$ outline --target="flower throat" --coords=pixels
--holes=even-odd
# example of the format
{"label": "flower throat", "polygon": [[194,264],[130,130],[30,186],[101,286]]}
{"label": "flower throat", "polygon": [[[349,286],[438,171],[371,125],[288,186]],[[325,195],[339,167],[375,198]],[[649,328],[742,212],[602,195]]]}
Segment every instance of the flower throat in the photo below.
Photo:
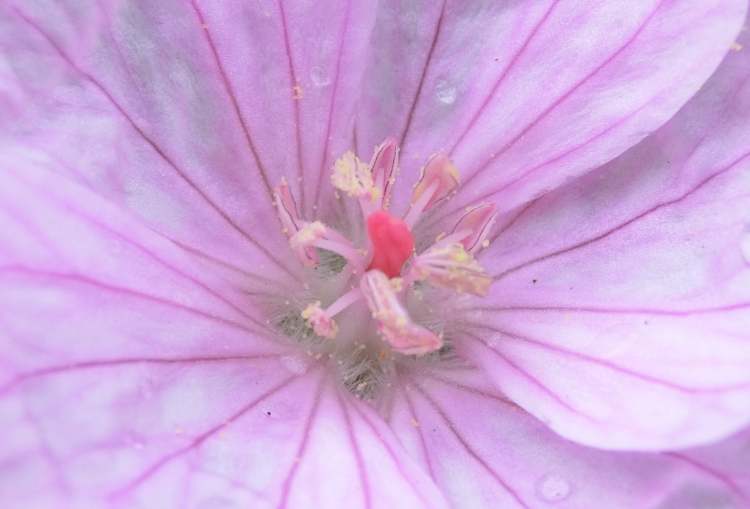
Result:
{"label": "flower throat", "polygon": [[334,164],[330,182],[336,189],[359,203],[363,230],[368,233],[364,245],[358,245],[339,232],[318,220],[309,221],[301,218],[288,184],[284,178],[274,191],[275,204],[283,230],[296,257],[307,267],[320,267],[325,251],[336,253],[345,260],[348,280],[344,289],[325,308],[320,300],[313,300],[300,312],[300,316],[316,335],[326,341],[340,343],[353,342],[348,338],[340,338],[339,315],[354,305],[366,306],[371,319],[372,341],[380,341],[387,349],[387,354],[422,355],[439,350],[445,344],[442,332],[432,330],[412,319],[406,305],[410,293],[425,284],[458,292],[485,296],[492,280],[474,256],[488,244],[487,237],[496,217],[494,204],[484,203],[468,208],[449,231],[441,233],[430,246],[416,253],[413,231],[424,213],[450,198],[459,187],[458,171],[444,154],[436,154],[428,159],[412,192],[408,211],[403,218],[390,213],[389,207],[398,169],[398,147],[394,139],[388,139],[376,148],[370,164],[363,163],[352,151],[344,153]]}

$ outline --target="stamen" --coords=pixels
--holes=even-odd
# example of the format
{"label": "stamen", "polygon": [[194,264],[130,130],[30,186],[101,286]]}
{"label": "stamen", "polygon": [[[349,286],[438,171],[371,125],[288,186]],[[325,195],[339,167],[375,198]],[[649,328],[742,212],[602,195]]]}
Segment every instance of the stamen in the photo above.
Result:
{"label": "stamen", "polygon": [[338,325],[332,318],[344,310],[348,307],[362,298],[362,294],[359,288],[355,287],[338,299],[327,308],[322,310],[320,300],[310,304],[301,312],[302,317],[310,324],[317,335],[331,339],[335,338],[338,332]]}
{"label": "stamen", "polygon": [[[274,202],[278,216],[282,225],[282,231],[291,241],[299,235],[305,224],[300,218],[296,205],[296,203],[290,190],[286,179],[282,177],[281,182],[274,190]],[[307,266],[315,266],[319,261],[317,253],[314,247],[309,247],[301,246],[296,249],[293,244],[293,250],[302,263]]]}
{"label": "stamen", "polygon": [[420,178],[414,188],[411,199],[411,206],[404,221],[410,226],[415,225],[422,213],[450,195],[459,186],[459,177],[457,169],[444,154],[436,154],[430,158],[421,172]]}
{"label": "stamen", "polygon": [[376,203],[377,208],[382,209],[388,209],[390,202],[390,197],[391,193],[398,169],[398,154],[399,150],[397,141],[392,138],[388,138],[376,148],[370,166],[375,187],[379,190],[380,198]]}
{"label": "stamen", "polygon": [[301,313],[303,319],[304,319],[310,324],[317,335],[330,339],[335,338],[338,332],[338,325],[327,312],[320,307],[320,301],[316,301],[316,302],[309,304]]}
{"label": "stamen", "polygon": [[360,160],[352,151],[348,151],[335,162],[331,180],[334,187],[359,200],[363,210],[366,216],[372,210],[380,197],[381,191],[375,186],[372,173],[369,166]]}
{"label": "stamen", "polygon": [[347,239],[334,230],[327,227],[320,221],[316,221],[311,223],[304,223],[303,227],[289,240],[294,251],[300,253],[311,248],[316,248],[325,249],[337,253],[343,257],[354,266],[355,270],[362,271],[364,264],[364,254],[359,250]]}
{"label": "stamen", "polygon": [[367,219],[368,235],[373,249],[372,260],[368,270],[375,269],[381,271],[391,278],[398,276],[404,264],[412,254],[414,249],[414,240],[410,230],[403,220],[394,216],[383,210],[380,210],[371,214]]}
{"label": "stamen", "polygon": [[493,280],[461,243],[455,242],[448,244],[438,243],[416,258],[407,279],[409,283],[415,280],[426,280],[432,284],[451,289],[462,293],[467,292],[480,296],[486,295]]}
{"label": "stamen", "polygon": [[407,312],[398,300],[397,295],[387,276],[378,270],[370,270],[360,280],[360,288],[366,300],[374,318],[378,323],[378,329],[385,340],[397,351],[406,354],[422,355],[440,349],[443,343],[442,338],[427,329],[412,322]]}
{"label": "stamen", "polygon": [[444,242],[448,240],[460,242],[470,254],[475,254],[482,249],[487,247],[489,244],[487,237],[496,219],[495,205],[490,203],[484,203],[468,209],[456,224],[451,234],[441,242]]}

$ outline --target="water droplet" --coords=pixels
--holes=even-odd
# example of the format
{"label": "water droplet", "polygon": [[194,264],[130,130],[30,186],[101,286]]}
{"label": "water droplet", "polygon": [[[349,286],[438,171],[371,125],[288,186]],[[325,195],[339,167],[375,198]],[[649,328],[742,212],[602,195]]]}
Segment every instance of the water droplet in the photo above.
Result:
{"label": "water droplet", "polygon": [[303,358],[299,356],[293,355],[288,356],[283,356],[280,360],[283,366],[291,372],[295,374],[300,375],[304,374],[308,370],[308,365],[307,361]]}
{"label": "water droplet", "polygon": [[314,86],[319,87],[323,87],[328,85],[331,83],[331,79],[329,75],[326,70],[318,66],[316,66],[311,69],[310,77]]}
{"label": "water droplet", "polygon": [[442,80],[437,83],[436,88],[436,96],[439,101],[444,104],[449,105],[454,103],[456,99],[457,93],[456,88],[447,81],[446,80]]}
{"label": "water droplet", "polygon": [[544,501],[551,503],[557,502],[567,499],[571,492],[571,485],[567,480],[555,474],[547,474],[538,481],[536,486],[538,494]]}

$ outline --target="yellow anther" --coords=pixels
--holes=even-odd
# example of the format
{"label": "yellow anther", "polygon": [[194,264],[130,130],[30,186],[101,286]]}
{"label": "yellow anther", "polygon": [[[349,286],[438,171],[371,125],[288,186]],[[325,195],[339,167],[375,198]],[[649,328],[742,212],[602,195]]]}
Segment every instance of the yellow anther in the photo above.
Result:
{"label": "yellow anther", "polygon": [[451,244],[433,247],[417,258],[414,269],[418,278],[436,285],[452,289],[460,293],[468,292],[481,296],[486,295],[492,282],[492,278],[488,275],[472,255],[459,243],[451,243]]}
{"label": "yellow anther", "polygon": [[335,162],[331,179],[332,183],[334,187],[346,193],[350,196],[358,198],[368,197],[373,203],[380,197],[381,191],[375,187],[371,171],[368,165],[361,161],[352,151],[348,151]]}
{"label": "yellow anther", "polygon": [[315,221],[304,225],[296,234],[291,237],[290,242],[293,248],[305,247],[309,247],[317,240],[323,237],[326,232],[326,228],[324,224],[319,221]]}

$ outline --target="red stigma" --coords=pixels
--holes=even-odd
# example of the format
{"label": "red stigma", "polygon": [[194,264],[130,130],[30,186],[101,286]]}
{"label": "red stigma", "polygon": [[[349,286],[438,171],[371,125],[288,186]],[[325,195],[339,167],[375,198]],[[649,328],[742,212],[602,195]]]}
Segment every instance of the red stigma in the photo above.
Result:
{"label": "red stigma", "polygon": [[408,226],[402,219],[395,217],[383,210],[379,210],[369,215],[367,219],[368,234],[373,248],[373,256],[368,270],[375,269],[382,271],[389,279],[400,275],[402,266],[411,255],[414,248],[414,239]]}

